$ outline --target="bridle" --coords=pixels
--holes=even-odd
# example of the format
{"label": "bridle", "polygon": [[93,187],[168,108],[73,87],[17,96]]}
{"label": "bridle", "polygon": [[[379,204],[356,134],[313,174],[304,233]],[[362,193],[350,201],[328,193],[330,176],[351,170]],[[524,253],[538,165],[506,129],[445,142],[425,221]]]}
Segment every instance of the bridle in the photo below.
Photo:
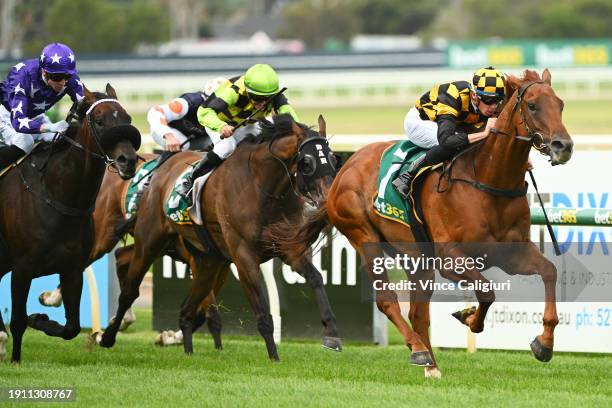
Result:
{"label": "bridle", "polygon": [[[52,148],[44,164],[37,169],[40,171],[43,190],[41,191],[36,190],[27,181],[20,167],[19,170],[20,177],[26,190],[37,196],[48,205],[63,215],[77,217],[91,216],[95,208],[95,201],[87,208],[71,207],[49,197],[45,183],[42,176],[52,152]],[[103,151],[100,135],[92,120],[92,113],[94,108],[103,103],[109,103],[113,102],[120,105],[116,99],[108,98],[96,100],[88,109],[85,115],[87,122],[100,153],[95,152],[90,150],[78,142],[67,136],[65,132],[58,133],[55,137],[60,137],[71,145],[83,151],[94,158],[104,161],[107,166],[114,165],[114,160],[110,159]],[[67,117],[68,123],[77,117],[75,110],[78,104],[74,103]],[[36,166],[32,163],[35,168]]]}
{"label": "bridle", "polygon": [[289,166],[298,160],[304,147],[311,142],[318,141],[327,144],[327,140],[325,137],[318,135],[305,138],[300,144],[296,152],[287,162],[274,154],[272,147],[274,142],[280,139],[280,137],[276,137],[270,140],[267,147],[269,153],[275,161],[280,163],[289,182],[290,186],[285,192],[279,195],[267,192],[262,186],[260,186],[251,168],[251,157],[253,152],[249,153],[248,164],[248,168],[249,172],[253,177],[256,187],[268,198],[279,200],[283,200],[290,191],[298,198],[301,194],[312,203],[316,201],[311,197],[309,192],[304,193],[300,193],[296,187],[293,180],[293,176],[292,176],[288,166]]}
{"label": "bridle", "polygon": [[[111,98],[104,98],[96,101],[89,107],[85,114],[86,122],[89,127],[95,142],[100,153],[97,153],[88,149],[80,143],[66,136],[65,132],[60,133],[59,136],[64,140],[73,146],[83,151],[87,154],[97,159],[104,161],[107,166],[111,166],[114,165],[114,160],[112,159],[105,153],[101,143],[101,136],[98,130],[93,123],[93,111],[95,107],[103,103],[116,103],[123,108],[117,99]],[[69,121],[77,116],[73,110],[76,106],[76,103],[71,110],[68,116]]]}
{"label": "bridle", "polygon": [[[547,155],[550,149],[549,145],[545,142],[542,134],[534,126],[530,126],[523,108],[523,97],[528,88],[535,84],[544,84],[546,81],[538,80],[524,83],[518,88],[516,99],[511,111],[510,118],[512,118],[518,108],[521,121],[527,132],[526,136],[518,134],[512,134],[496,129],[491,129],[491,132],[497,135],[511,137],[521,141],[531,142],[533,147],[541,153]],[[454,163],[458,158],[484,144],[483,140],[464,150],[453,158],[448,166],[443,171],[438,181],[437,190],[439,193],[444,191],[440,184],[446,172],[449,185],[454,181],[465,182],[482,191],[495,196],[511,198],[523,197],[527,194],[528,184],[525,180],[524,186],[516,189],[505,189],[494,187],[478,181],[470,180],[459,178],[452,178],[452,168]],[[476,175],[475,154],[472,158],[472,164],[474,175]],[[533,117],[529,116],[532,122],[533,124]]]}
{"label": "bridle", "polygon": [[[540,131],[534,130],[535,126],[530,126],[523,108],[523,97],[528,88],[535,84],[545,84],[546,81],[538,80],[536,81],[530,81],[522,84],[518,89],[516,99],[511,112],[510,117],[512,117],[517,109],[518,109],[521,120],[521,124],[523,124],[528,134],[525,136],[519,134],[513,135],[495,128],[491,129],[491,132],[498,135],[508,136],[523,141],[531,142],[533,147],[541,153],[545,155],[549,154],[550,146],[544,142],[544,138]],[[533,124],[533,118],[529,115],[529,116]]]}

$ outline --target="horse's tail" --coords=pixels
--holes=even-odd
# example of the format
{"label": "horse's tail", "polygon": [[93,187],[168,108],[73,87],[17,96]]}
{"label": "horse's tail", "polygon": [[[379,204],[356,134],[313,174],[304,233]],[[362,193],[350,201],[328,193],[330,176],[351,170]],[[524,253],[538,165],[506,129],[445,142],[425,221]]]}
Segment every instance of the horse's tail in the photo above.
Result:
{"label": "horse's tail", "polygon": [[283,254],[291,254],[295,256],[300,256],[306,253],[317,239],[322,230],[328,225],[327,209],[325,203],[320,208],[315,211],[303,216],[300,222],[296,223],[285,220],[269,227],[269,247]]}
{"label": "horse's tail", "polygon": [[130,218],[126,219],[122,219],[114,230],[115,238],[118,241],[123,239],[128,234],[133,232],[137,217],[134,213]]}

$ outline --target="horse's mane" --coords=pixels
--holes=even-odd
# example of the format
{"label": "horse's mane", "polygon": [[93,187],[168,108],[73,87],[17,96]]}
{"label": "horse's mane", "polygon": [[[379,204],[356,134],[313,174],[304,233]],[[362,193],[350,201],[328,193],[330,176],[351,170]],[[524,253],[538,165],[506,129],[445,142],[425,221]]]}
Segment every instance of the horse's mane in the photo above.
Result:
{"label": "horse's mane", "polygon": [[294,121],[293,117],[289,114],[281,114],[276,116],[273,123],[268,121],[261,121],[262,133],[256,138],[246,139],[256,143],[262,143],[284,137],[293,133],[293,124],[296,124],[307,133],[314,131],[311,128],[305,125]]}
{"label": "horse's mane", "polygon": [[510,97],[523,83],[530,81],[537,81],[542,80],[540,76],[536,71],[525,69],[521,77],[519,77],[512,75],[507,75],[505,83],[507,90],[506,94]]}

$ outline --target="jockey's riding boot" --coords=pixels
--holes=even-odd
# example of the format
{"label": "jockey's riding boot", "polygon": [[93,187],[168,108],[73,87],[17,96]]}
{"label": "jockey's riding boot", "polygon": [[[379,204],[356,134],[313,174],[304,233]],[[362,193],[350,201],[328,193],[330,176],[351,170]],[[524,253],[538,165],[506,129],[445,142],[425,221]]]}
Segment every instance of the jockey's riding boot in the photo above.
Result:
{"label": "jockey's riding boot", "polygon": [[205,155],[197,164],[194,168],[191,174],[181,185],[177,187],[176,192],[182,197],[188,201],[191,206],[191,195],[190,193],[194,182],[197,178],[206,174],[220,164],[223,160],[213,151],[208,151]]}
{"label": "jockey's riding boot", "polygon": [[4,170],[3,169],[16,161],[26,153],[18,147],[14,145],[10,145],[0,149],[0,170]]}
{"label": "jockey's riding boot", "polygon": [[398,192],[405,201],[407,199],[411,183],[414,178],[422,166],[425,164],[427,156],[427,152],[412,162],[408,168],[408,169],[398,175],[392,183],[394,187]]}

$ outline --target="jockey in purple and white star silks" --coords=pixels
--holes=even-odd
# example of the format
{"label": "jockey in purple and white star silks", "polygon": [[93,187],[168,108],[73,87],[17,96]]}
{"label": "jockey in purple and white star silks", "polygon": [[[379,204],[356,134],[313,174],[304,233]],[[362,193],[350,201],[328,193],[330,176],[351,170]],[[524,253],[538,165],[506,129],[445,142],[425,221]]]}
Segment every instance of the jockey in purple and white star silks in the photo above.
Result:
{"label": "jockey in purple and white star silks", "polygon": [[[77,74],[75,55],[67,45],[59,43],[51,43],[44,48],[39,58],[26,60],[13,66],[5,80],[0,83],[0,145],[14,146],[13,153],[25,154],[32,150],[35,141],[41,140],[49,140],[58,132],[65,131],[69,124],[64,121],[53,123],[43,114],[67,94],[75,102],[81,100],[84,95],[83,85]],[[0,152],[8,148],[4,147]]]}

